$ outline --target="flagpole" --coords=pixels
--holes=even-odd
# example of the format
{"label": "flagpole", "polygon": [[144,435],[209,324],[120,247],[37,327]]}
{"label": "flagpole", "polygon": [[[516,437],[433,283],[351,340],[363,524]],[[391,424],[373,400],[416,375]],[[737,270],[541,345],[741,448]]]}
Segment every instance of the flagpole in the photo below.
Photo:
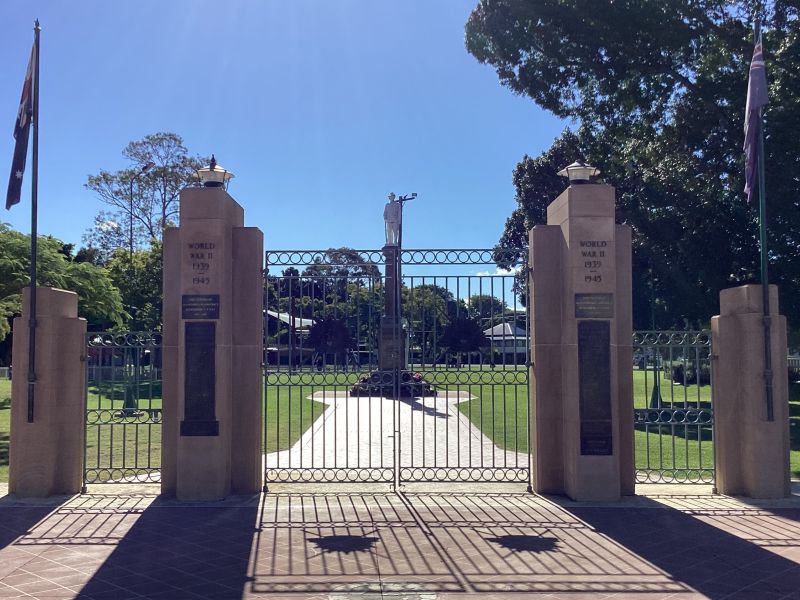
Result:
{"label": "flagpole", "polygon": [[29,335],[28,378],[27,419],[28,423],[34,422],[35,391],[36,373],[35,367],[36,351],[36,337],[37,256],[37,234],[38,192],[38,137],[39,129],[38,125],[39,111],[39,68],[40,26],[37,18],[34,29],[35,35],[34,43],[35,51],[33,83],[33,112],[31,124],[33,128],[32,155],[31,247],[30,268],[30,290]]}
{"label": "flagpole", "polygon": [[[765,167],[763,121],[763,106],[758,108],[757,171],[759,202],[759,235],[760,257],[760,275],[762,294],[762,307],[764,336],[764,379],[767,420],[774,421],[771,343],[771,319],[769,301],[769,288],[768,265],[766,197],[765,188]],[[761,20],[757,18],[755,23],[754,42],[757,45],[762,43]]]}
{"label": "flagpole", "polygon": [[764,381],[766,398],[767,420],[774,421],[771,343],[771,319],[769,301],[768,268],[766,196],[765,192],[765,168],[763,122],[763,109],[759,109],[758,167],[759,209],[760,268],[762,295],[764,338]]}

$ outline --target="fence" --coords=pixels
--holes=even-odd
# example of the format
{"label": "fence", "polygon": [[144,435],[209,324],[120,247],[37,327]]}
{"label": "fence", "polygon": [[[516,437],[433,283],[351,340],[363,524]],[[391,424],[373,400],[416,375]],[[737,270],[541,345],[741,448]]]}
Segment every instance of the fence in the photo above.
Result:
{"label": "fence", "polygon": [[161,395],[161,334],[154,332],[92,332],[87,335],[86,446],[84,460],[84,484],[154,482],[160,480],[162,402]]}
{"label": "fence", "polygon": [[[268,251],[265,302],[265,481],[280,481],[527,481],[529,476],[527,314],[521,303],[516,271],[524,265],[515,258],[509,261],[513,269],[497,274],[493,250],[402,250],[398,264],[400,286],[396,295],[402,309],[403,323],[388,329],[387,312],[391,314],[387,258],[380,250]],[[403,366],[387,367],[387,362],[398,361]]]}
{"label": "fence", "polygon": [[713,410],[711,399],[712,371],[710,330],[696,331],[636,331],[633,337],[634,361],[634,411],[636,480],[640,483],[685,483],[714,484]]}

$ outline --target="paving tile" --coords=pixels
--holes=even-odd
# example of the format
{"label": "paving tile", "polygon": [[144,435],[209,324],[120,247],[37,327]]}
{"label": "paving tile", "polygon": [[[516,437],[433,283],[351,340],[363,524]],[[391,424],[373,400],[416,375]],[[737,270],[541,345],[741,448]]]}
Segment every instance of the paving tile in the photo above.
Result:
{"label": "paving tile", "polygon": [[[750,506],[729,498],[691,496],[631,502],[627,505],[589,507],[522,494],[333,494],[288,494],[265,496],[263,513],[256,504],[196,506],[148,499],[139,512],[116,514],[114,506],[135,506],[140,500],[97,496],[41,513],[0,506],[0,529],[11,527],[8,546],[0,547],[0,598],[19,596],[23,588],[60,598],[262,598],[323,599],[374,596],[419,599],[426,593],[444,599],[525,597],[534,593],[545,598],[667,598],[686,600],[702,597],[770,598],[800,596],[800,509],[789,507]],[[363,547],[337,546],[339,540],[364,541]]]}
{"label": "paving tile", "polygon": [[0,598],[4,599],[14,598],[18,598],[24,595],[17,589],[6,585],[0,582]]}

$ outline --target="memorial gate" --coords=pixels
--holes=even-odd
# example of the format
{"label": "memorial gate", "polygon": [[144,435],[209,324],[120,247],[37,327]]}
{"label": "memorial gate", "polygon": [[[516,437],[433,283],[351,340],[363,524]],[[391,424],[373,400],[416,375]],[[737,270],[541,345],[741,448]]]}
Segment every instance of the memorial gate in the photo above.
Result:
{"label": "memorial gate", "polygon": [[[186,189],[181,194],[181,226],[164,232],[164,332],[85,332],[74,293],[44,287],[37,311],[44,357],[58,350],[58,360],[41,367],[36,406],[25,403],[24,381],[13,380],[10,491],[24,497],[84,491],[88,484],[160,482],[162,493],[184,500],[207,500],[258,492],[285,483],[333,482],[402,484],[421,482],[517,482],[538,493],[565,494],[577,500],[614,500],[634,492],[635,483],[699,483],[754,497],[780,497],[788,492],[788,393],[785,380],[773,375],[774,412],[764,413],[759,378],[761,325],[758,286],[743,286],[722,291],[720,316],[712,318],[710,331],[633,331],[631,309],[631,231],[615,222],[613,187],[571,178],[571,186],[548,207],[547,224],[534,226],[525,249],[403,249],[401,228],[387,218],[387,243],[382,249],[269,250],[264,257],[262,232],[244,225],[244,211],[220,184]],[[785,318],[779,315],[775,286],[770,288],[774,374],[786,368]],[[18,324],[30,316],[24,311],[14,327],[14,372],[26,372],[27,329]],[[399,203],[412,198],[391,196],[385,215]]]}

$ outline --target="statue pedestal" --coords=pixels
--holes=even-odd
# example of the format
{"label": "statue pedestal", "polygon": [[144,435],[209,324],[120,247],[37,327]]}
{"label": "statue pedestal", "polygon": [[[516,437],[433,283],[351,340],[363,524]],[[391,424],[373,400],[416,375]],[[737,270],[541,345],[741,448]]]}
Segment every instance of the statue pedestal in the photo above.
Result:
{"label": "statue pedestal", "polygon": [[384,315],[381,319],[378,352],[378,370],[364,376],[351,390],[350,394],[354,396],[368,396],[394,398],[403,398],[433,396],[437,393],[430,384],[407,368],[407,333],[402,324],[400,308],[400,267],[399,254],[401,250],[399,246],[388,245],[383,248],[386,268],[385,279],[385,303]]}
{"label": "statue pedestal", "polygon": [[406,368],[406,332],[401,323],[399,318],[385,316],[381,318],[379,349],[379,368],[382,370],[393,370],[397,369],[401,370]]}

